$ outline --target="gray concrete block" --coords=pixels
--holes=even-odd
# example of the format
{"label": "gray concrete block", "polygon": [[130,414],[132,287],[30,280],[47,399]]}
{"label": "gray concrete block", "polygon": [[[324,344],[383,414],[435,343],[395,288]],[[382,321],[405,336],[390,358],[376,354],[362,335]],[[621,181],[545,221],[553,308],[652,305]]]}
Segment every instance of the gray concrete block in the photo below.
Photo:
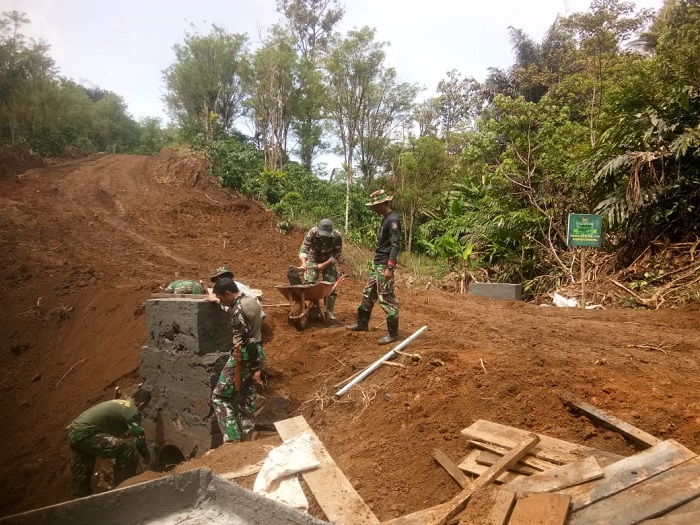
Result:
{"label": "gray concrete block", "polygon": [[167,298],[163,299],[151,299],[146,302],[146,315],[148,334],[148,347],[197,354],[203,354],[213,352],[230,351],[232,344],[232,330],[230,324],[230,317],[216,304],[200,299],[178,298]]}
{"label": "gray concrete block", "polygon": [[208,354],[201,356],[179,352],[170,352],[165,350],[148,347],[142,347],[140,373],[144,381],[154,386],[164,386],[176,382],[184,383],[180,389],[186,389],[188,384],[213,386],[229,356],[227,353]]}
{"label": "gray concrete block", "polygon": [[479,283],[471,282],[468,289],[470,294],[481,296],[496,300],[514,300],[519,301],[522,297],[522,284],[490,283]]}

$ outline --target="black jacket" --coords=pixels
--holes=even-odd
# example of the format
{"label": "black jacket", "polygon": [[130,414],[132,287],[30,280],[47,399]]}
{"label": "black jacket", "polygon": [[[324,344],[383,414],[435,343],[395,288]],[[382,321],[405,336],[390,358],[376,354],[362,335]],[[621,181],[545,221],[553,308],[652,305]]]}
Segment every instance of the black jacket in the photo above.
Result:
{"label": "black jacket", "polygon": [[401,225],[398,215],[392,210],[383,217],[378,236],[378,242],[374,258],[374,264],[387,265],[391,267],[396,266],[398,254],[400,250],[401,230]]}

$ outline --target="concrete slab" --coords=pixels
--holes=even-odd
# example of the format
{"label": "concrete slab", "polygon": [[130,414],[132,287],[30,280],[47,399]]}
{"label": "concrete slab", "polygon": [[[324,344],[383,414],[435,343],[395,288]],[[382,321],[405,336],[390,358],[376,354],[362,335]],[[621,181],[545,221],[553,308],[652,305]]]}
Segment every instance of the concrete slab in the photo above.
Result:
{"label": "concrete slab", "polygon": [[477,283],[473,282],[469,284],[468,290],[470,294],[486,297],[495,300],[513,300],[518,301],[522,299],[522,284],[492,283]]}
{"label": "concrete slab", "polygon": [[319,520],[256,494],[216,476],[207,467],[192,471],[48,507],[6,517],[0,519],[0,525],[92,525],[98,523],[102,525],[192,525],[206,523],[224,523],[234,525],[331,525],[327,522]]}

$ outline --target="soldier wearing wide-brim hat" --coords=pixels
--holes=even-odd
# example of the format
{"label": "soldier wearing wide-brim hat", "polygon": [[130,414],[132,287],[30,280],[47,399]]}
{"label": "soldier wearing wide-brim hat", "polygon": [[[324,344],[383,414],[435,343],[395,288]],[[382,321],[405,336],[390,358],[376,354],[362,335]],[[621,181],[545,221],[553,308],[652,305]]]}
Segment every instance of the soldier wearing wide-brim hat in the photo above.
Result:
{"label": "soldier wearing wide-brim hat", "polygon": [[398,254],[400,250],[401,226],[399,217],[391,208],[390,203],[394,198],[384,190],[377,190],[370,195],[370,201],[366,205],[371,206],[375,212],[383,217],[378,236],[378,240],[369,280],[362,293],[362,301],[358,307],[356,324],[345,327],[352,331],[368,331],[371,312],[377,299],[386,316],[388,334],[379,340],[379,344],[387,344],[399,339],[399,304],[394,292],[394,275],[397,263]]}
{"label": "soldier wearing wide-brim hat", "polygon": [[218,279],[223,278],[227,278],[234,279],[234,274],[229,268],[225,266],[215,268],[214,275],[210,279],[211,283],[216,283]]}

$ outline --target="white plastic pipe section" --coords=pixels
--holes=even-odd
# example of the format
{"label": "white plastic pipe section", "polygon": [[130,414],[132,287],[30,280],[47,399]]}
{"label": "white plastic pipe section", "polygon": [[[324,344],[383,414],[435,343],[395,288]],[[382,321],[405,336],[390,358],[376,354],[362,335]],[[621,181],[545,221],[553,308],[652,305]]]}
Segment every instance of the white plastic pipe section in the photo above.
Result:
{"label": "white plastic pipe section", "polygon": [[406,339],[399,344],[385,355],[372,364],[364,371],[345,386],[338,390],[335,395],[339,397],[341,396],[356,384],[360,382],[375,370],[380,367],[382,362],[386,361],[396,355],[396,353],[402,349],[421,334],[427,328],[427,324],[419,329]]}

